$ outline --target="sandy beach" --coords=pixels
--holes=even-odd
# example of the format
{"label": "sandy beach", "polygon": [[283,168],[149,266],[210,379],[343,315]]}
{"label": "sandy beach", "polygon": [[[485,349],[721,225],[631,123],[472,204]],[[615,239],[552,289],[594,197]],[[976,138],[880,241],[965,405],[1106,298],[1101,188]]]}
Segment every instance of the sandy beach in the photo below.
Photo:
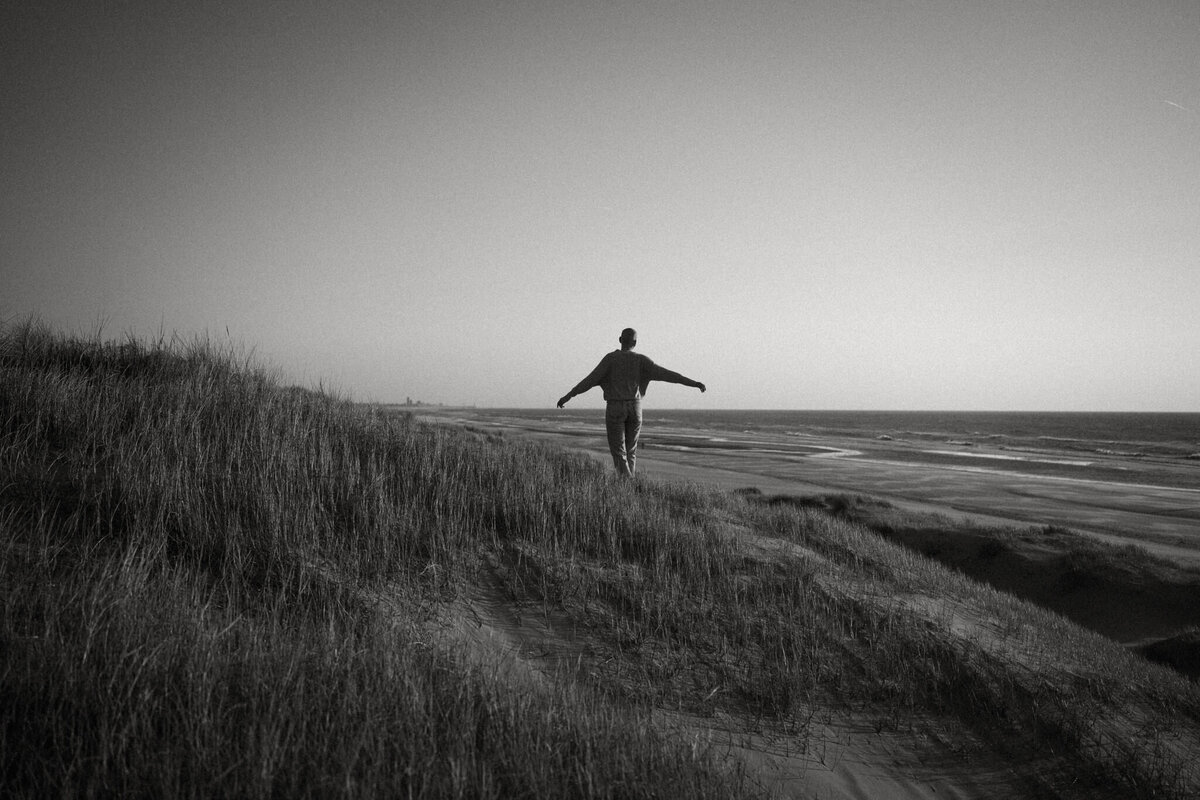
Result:
{"label": "sandy beach", "polygon": [[[753,487],[770,494],[856,493],[878,497],[903,508],[934,512],[981,523],[1064,527],[1118,543],[1133,542],[1180,564],[1200,564],[1200,460],[1137,457],[1120,453],[1091,453],[1085,458],[1070,451],[1041,447],[1034,451],[1017,451],[986,442],[931,442],[924,439],[864,439],[655,426],[648,417],[639,452],[639,473],[646,478],[693,482],[730,490]],[[602,410],[595,411],[595,422],[555,417],[554,408],[542,414],[524,411],[424,408],[422,418],[543,439],[585,453],[603,463],[611,463],[604,436]]]}

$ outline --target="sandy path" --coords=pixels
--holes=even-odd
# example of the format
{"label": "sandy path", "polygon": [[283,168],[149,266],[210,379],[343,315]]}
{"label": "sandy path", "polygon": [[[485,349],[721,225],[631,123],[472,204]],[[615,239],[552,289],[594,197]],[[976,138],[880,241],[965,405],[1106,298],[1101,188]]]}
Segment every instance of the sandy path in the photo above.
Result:
{"label": "sandy path", "polygon": [[[991,747],[969,731],[958,729],[950,736],[935,721],[912,720],[908,731],[881,730],[868,714],[819,707],[799,735],[762,732],[759,725],[723,712],[704,718],[658,708],[653,714],[660,729],[674,731],[681,740],[706,746],[714,753],[741,761],[755,781],[779,797],[830,800],[939,800],[989,800],[996,797],[1026,797],[1031,775],[1047,768],[1039,760],[1015,764],[994,754]],[[594,670],[587,657],[592,650],[585,633],[562,612],[548,614],[540,604],[511,602],[497,584],[478,586],[475,594],[448,611],[435,628],[443,642],[461,646],[476,659],[520,682],[543,687],[565,674]],[[756,535],[738,526],[726,531],[749,556],[761,559],[799,558],[829,563],[823,556],[800,545]],[[942,624],[949,616],[943,603],[919,597],[911,606],[932,624]],[[833,576],[837,569],[831,565],[825,582],[829,591],[847,591]],[[976,638],[976,620],[960,624],[960,635]],[[894,597],[879,597],[877,602],[894,603]]]}

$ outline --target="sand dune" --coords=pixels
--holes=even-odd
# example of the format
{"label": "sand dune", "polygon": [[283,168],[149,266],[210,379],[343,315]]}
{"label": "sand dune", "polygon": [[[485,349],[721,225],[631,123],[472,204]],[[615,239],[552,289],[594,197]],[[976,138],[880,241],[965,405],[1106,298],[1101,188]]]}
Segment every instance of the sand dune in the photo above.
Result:
{"label": "sand dune", "polygon": [[[774,439],[725,433],[672,430],[647,436],[638,471],[650,479],[691,482],[732,491],[753,488],[768,495],[870,494],[906,512],[940,515],[963,523],[957,536],[937,540],[938,558],[972,577],[1056,611],[1139,652],[1175,648],[1179,664],[1195,658],[1195,643],[1174,635],[1180,627],[1200,621],[1198,574],[1190,571],[1114,580],[1104,576],[1073,576],[1078,585],[1067,586],[1052,533],[1027,544],[1015,536],[999,555],[977,558],[989,526],[1065,526],[1108,541],[1133,542],[1186,566],[1200,563],[1200,491],[1136,482],[1141,474],[1131,469],[1129,482],[1098,481],[1083,474],[1041,474],[1018,469],[1029,464],[1073,469],[1081,459],[1042,457],[1023,459],[1001,453],[942,451],[928,455],[953,457],[954,463],[922,463],[919,448],[891,441],[871,452],[859,442]],[[1052,753],[1005,755],[970,731],[943,729],[917,721],[904,730],[885,730],[849,710],[827,711],[811,722],[802,746],[793,738],[747,731],[746,721],[659,711],[658,723],[685,738],[711,742],[747,767],[759,782],[782,796],[841,800],[1023,797],[1064,769]],[[570,625],[515,606],[500,594],[482,587],[444,630],[535,680],[577,667],[591,644]],[[946,598],[887,596],[877,602],[903,606],[935,627],[949,624],[951,632],[973,647],[998,648],[1009,659],[1033,658],[1026,667],[1034,672],[1045,670],[1035,654],[1012,653],[1009,635],[991,631],[995,622]],[[549,440],[584,453],[606,466],[610,462],[600,425],[555,424],[494,414],[450,413],[431,419]],[[763,539],[742,530],[729,532],[750,558],[773,558],[782,546],[792,558],[821,559],[798,545]],[[931,543],[906,532],[900,543],[919,551],[929,551]],[[1009,468],[998,470],[970,467],[994,455]]]}

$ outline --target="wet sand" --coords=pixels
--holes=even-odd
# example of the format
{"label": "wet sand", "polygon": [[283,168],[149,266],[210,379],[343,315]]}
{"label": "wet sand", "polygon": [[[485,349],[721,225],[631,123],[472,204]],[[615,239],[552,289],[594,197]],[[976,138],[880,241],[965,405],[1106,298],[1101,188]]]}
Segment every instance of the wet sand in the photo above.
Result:
{"label": "wet sand", "polygon": [[[677,426],[654,427],[648,420],[639,452],[638,472],[646,478],[689,481],[730,490],[750,487],[779,494],[854,493],[879,497],[903,507],[986,523],[1060,526],[1117,542],[1135,542],[1181,563],[1200,563],[1200,461],[1186,459],[1075,452],[1042,448],[1017,449],[980,442],[932,442],[926,439],[876,439],[689,428]],[[541,415],[460,409],[431,411],[425,418],[547,440],[610,464],[600,410],[594,425],[572,417],[556,420],[552,409]]]}

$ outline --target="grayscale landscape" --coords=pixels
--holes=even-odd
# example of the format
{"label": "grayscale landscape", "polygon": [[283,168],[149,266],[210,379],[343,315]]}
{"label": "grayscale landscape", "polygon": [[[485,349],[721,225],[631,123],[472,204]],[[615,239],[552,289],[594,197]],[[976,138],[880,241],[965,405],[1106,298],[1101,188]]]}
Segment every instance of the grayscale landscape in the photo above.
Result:
{"label": "grayscale landscape", "polygon": [[1080,2],[961,0],[309,0],[303,3],[49,0],[5,4],[0,29],[0,796],[23,798],[803,798],[810,800],[1193,798],[1200,796],[1200,123],[1200,3],[1190,0]]}

